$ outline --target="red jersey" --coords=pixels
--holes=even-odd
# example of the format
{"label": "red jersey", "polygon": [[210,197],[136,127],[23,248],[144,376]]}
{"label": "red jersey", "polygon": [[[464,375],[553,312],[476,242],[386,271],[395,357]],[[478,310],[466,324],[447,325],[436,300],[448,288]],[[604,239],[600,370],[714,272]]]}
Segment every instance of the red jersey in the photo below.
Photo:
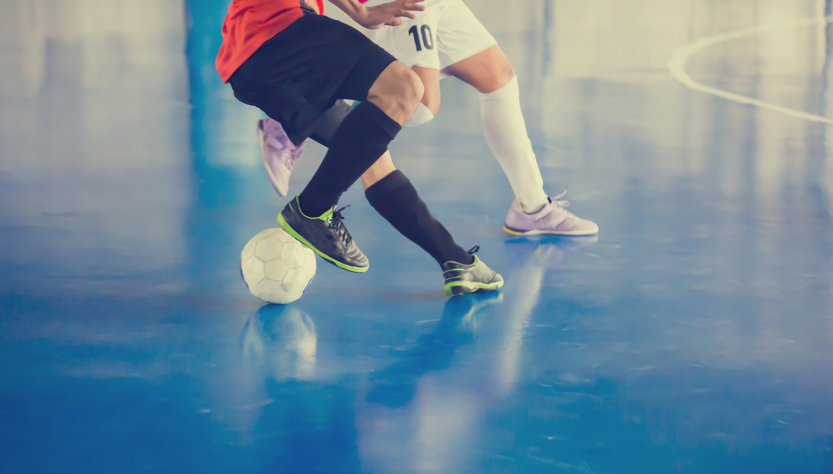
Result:
{"label": "red jersey", "polygon": [[[300,0],[233,0],[223,23],[222,32],[223,41],[215,65],[223,81],[227,82],[237,69],[265,42],[287,27],[303,15],[301,8]],[[324,8],[323,0],[306,0],[306,3],[320,14],[323,14]]]}

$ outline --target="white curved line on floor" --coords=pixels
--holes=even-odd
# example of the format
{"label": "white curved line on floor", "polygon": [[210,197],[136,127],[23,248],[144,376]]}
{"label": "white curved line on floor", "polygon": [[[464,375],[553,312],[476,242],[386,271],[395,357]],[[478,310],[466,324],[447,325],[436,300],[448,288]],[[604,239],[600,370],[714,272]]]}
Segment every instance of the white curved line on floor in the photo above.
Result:
{"label": "white curved line on floor", "polygon": [[711,46],[732,40],[769,31],[804,26],[825,24],[833,20],[833,16],[778,23],[766,24],[755,27],[725,33],[704,38],[681,48],[676,51],[668,61],[668,69],[672,76],[688,88],[740,103],[747,104],[781,113],[806,120],[833,125],[833,119],[781,106],[749,97],[704,85],[692,79],[685,70],[686,63],[692,55]]}

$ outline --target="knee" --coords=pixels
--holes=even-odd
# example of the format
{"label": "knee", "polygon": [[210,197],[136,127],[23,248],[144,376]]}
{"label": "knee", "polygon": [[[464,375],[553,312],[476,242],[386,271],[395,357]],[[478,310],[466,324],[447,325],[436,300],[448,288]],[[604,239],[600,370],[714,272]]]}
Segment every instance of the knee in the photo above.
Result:
{"label": "knee", "polygon": [[483,81],[479,84],[478,91],[482,93],[490,93],[502,88],[510,82],[516,75],[513,66],[507,61],[493,65],[485,70],[484,73]]}
{"label": "knee", "polygon": [[394,62],[387,68],[370,89],[367,100],[375,104],[393,119],[403,125],[408,120],[416,109],[424,93],[424,87],[418,75],[400,63]]}
{"label": "knee", "polygon": [[404,68],[397,79],[400,86],[399,91],[398,98],[403,108],[414,111],[423,98],[425,91],[424,85],[418,75],[408,68]]}

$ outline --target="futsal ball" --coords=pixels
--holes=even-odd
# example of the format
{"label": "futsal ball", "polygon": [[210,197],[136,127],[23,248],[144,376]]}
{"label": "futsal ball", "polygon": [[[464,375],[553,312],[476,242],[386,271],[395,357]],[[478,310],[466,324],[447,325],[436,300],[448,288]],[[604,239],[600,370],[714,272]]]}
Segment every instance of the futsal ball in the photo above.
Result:
{"label": "futsal ball", "polygon": [[276,304],[287,304],[298,300],[308,287],[316,272],[316,260],[314,252],[309,248],[280,228],[272,228],[260,232],[246,244],[241,254],[240,268],[242,277],[252,294],[263,301]]}

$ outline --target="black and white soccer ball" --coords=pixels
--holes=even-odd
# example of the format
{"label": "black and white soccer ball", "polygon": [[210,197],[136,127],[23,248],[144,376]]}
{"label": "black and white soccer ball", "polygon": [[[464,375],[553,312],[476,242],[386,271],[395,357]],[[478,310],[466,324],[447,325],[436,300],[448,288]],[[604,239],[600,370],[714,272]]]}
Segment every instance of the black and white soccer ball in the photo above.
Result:
{"label": "black and white soccer ball", "polygon": [[242,251],[240,265],[242,277],[252,294],[263,301],[276,304],[287,304],[298,300],[304,293],[310,284],[316,273],[316,256],[312,250],[280,228],[272,228],[260,232],[249,241]]}

